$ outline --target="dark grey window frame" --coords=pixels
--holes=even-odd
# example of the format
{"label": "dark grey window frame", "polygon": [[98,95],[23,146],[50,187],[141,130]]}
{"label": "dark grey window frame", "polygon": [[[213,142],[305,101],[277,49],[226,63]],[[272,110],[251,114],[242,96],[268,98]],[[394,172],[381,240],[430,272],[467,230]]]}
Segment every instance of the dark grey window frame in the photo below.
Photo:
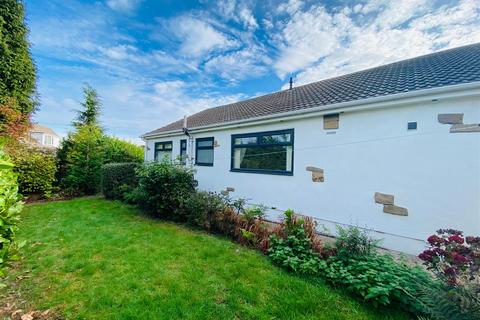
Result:
{"label": "dark grey window frame", "polygon": [[[159,151],[168,151],[172,152],[173,146],[173,142],[171,141],[163,141],[161,142],[156,142],[154,145],[154,161],[157,161],[157,146],[161,145],[163,146],[161,150]],[[167,145],[170,144],[171,146],[171,147],[166,149],[165,146],[166,145]]]}
{"label": "dark grey window frame", "polygon": [[[214,137],[207,137],[203,138],[196,138],[195,141],[195,165],[200,166],[213,166],[214,164]],[[212,163],[198,162],[198,150],[212,150],[213,155],[212,158]],[[204,141],[210,141],[212,142],[211,146],[205,147],[199,147],[199,142],[203,142]]]}
{"label": "dark grey window frame", "polygon": [[[187,139],[181,139],[180,142],[180,159],[182,164],[186,164],[187,150]],[[181,153],[184,152],[184,154]]]}
{"label": "dark grey window frame", "polygon": [[[251,133],[239,134],[235,134],[231,136],[231,166],[230,171],[233,172],[252,173],[263,174],[282,175],[293,176],[294,170],[294,128],[290,129],[287,129],[271,131],[255,132]],[[261,146],[259,147],[278,146],[291,146],[292,148],[291,171],[283,170],[256,169],[234,168],[234,152],[236,148],[247,148],[251,147],[253,148]],[[290,142],[272,143],[262,143],[261,138],[262,136],[269,135],[288,134],[286,133],[290,134]],[[240,138],[245,138],[247,137],[256,137],[257,141],[255,144],[250,143],[248,144],[235,144],[235,139]]]}

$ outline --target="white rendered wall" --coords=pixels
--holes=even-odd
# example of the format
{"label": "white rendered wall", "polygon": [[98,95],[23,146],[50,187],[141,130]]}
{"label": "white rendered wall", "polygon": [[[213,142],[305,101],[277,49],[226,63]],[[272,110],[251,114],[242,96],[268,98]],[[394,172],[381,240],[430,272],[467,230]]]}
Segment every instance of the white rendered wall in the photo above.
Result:
{"label": "white rendered wall", "polygon": [[[278,208],[271,211],[271,217],[277,219],[281,210],[291,208],[299,213],[319,219],[319,230],[324,232],[322,225],[329,229],[330,233],[335,234],[334,222],[354,225],[379,231],[371,235],[383,239],[382,246],[417,255],[424,245],[422,240],[439,228],[457,228],[473,235],[480,235],[480,133],[449,133],[450,125],[440,124],[437,120],[438,113],[464,113],[464,123],[480,123],[480,100],[471,98],[464,98],[453,101],[439,101],[393,108],[345,113],[340,114],[340,126],[338,130],[324,130],[322,116],[265,125],[200,133],[193,137],[214,137],[219,146],[214,149],[214,167],[196,167],[199,188],[214,191],[224,190],[228,187],[236,188],[231,196],[247,198],[249,203]],[[286,129],[295,129],[294,138],[294,176],[230,172],[231,134]],[[374,202],[375,191],[395,195],[395,205],[408,208],[409,216],[397,216],[383,212],[383,206]],[[173,156],[179,155],[180,139],[186,139],[184,135],[158,139],[147,140],[146,160],[153,160],[154,143],[158,141],[173,141]],[[312,182],[311,173],[305,170],[308,165],[324,169],[325,179],[324,183]],[[407,130],[407,122],[418,122],[418,130]]]}

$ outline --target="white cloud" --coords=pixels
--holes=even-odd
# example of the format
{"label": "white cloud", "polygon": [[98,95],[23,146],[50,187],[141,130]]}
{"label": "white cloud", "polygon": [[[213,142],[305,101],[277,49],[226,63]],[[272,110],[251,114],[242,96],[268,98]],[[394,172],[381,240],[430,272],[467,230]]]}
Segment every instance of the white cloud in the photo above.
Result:
{"label": "white cloud", "polygon": [[245,7],[243,7],[242,9],[241,7],[239,14],[239,18],[242,22],[246,28],[251,29],[256,29],[258,26],[257,22],[252,12],[249,8]]}
{"label": "white cloud", "polygon": [[180,53],[185,56],[198,57],[207,54],[213,50],[220,49],[224,50],[230,48],[238,46],[236,40],[232,39],[227,35],[213,27],[210,23],[188,15],[185,15],[174,18],[168,22],[168,30],[181,42]]}
{"label": "white cloud", "polygon": [[123,12],[130,12],[135,9],[136,9],[139,4],[140,4],[141,0],[107,0],[107,5],[113,10]]}
{"label": "white cloud", "polygon": [[257,77],[266,74],[268,70],[267,66],[270,61],[267,56],[264,50],[258,47],[251,47],[253,48],[248,48],[223,55],[216,56],[205,63],[204,68],[207,73],[214,74],[229,81],[234,82],[245,79]]}
{"label": "white cloud", "polygon": [[297,11],[303,7],[303,2],[300,0],[288,0],[287,2],[283,3],[278,6],[277,11],[280,13],[285,13],[285,12],[291,15],[295,14]]}
{"label": "white cloud", "polygon": [[285,25],[280,35],[275,38],[279,54],[274,65],[277,75],[283,79],[289,74],[297,72],[296,83],[303,84],[367,68],[424,54],[443,48],[448,48],[480,41],[480,7],[477,0],[463,0],[454,5],[445,5],[435,8],[432,3],[425,0],[409,0],[398,2],[383,0],[370,0],[363,4],[358,4],[352,7],[339,8],[333,11],[327,11],[324,7],[316,5],[300,10],[292,11],[290,22]]}
{"label": "white cloud", "polygon": [[280,54],[274,65],[276,71],[280,78],[284,78],[288,74],[302,69],[317,61],[323,57],[333,53],[339,45],[347,30],[344,26],[336,27],[337,23],[341,23],[342,21],[337,21],[336,17],[329,14],[323,6],[315,6],[310,10],[305,12],[295,13],[280,34],[281,40],[278,45]]}

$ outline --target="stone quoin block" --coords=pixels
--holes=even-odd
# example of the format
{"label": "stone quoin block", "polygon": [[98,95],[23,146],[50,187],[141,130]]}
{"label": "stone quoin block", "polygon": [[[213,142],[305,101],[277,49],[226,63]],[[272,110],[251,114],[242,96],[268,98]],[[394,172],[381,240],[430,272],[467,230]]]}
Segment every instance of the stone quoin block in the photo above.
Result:
{"label": "stone quoin block", "polygon": [[476,132],[480,132],[480,124],[453,124],[450,129],[450,133],[463,133],[461,132],[467,133]]}
{"label": "stone quoin block", "polygon": [[323,169],[311,166],[307,166],[306,169],[306,171],[312,172],[312,181],[315,182],[324,182],[324,171]]}
{"label": "stone quoin block", "polygon": [[393,205],[394,203],[394,196],[392,195],[375,192],[374,198],[376,203],[383,204]]}
{"label": "stone quoin block", "polygon": [[438,114],[438,122],[442,124],[462,124],[463,122],[463,118],[464,114],[462,113],[453,113],[451,114]]}
{"label": "stone quoin block", "polygon": [[384,205],[383,210],[384,213],[387,213],[402,216],[408,216],[408,209],[403,207],[401,207],[394,205],[386,204],[388,205]]}

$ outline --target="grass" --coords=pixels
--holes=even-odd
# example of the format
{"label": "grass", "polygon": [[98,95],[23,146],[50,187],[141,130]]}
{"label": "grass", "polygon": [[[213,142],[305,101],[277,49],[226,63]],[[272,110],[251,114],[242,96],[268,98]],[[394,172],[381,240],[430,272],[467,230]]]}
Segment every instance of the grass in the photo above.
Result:
{"label": "grass", "polygon": [[189,229],[183,226],[152,219],[141,215],[136,209],[120,203],[96,198],[82,198],[75,200],[28,205],[23,212],[18,239],[28,241],[23,253],[24,257],[17,275],[30,274],[19,283],[22,294],[37,309],[57,308],[68,319],[407,319],[406,314],[393,310],[376,310],[325,284],[321,281],[297,277],[272,265],[267,258],[257,252],[240,246],[225,239]]}

